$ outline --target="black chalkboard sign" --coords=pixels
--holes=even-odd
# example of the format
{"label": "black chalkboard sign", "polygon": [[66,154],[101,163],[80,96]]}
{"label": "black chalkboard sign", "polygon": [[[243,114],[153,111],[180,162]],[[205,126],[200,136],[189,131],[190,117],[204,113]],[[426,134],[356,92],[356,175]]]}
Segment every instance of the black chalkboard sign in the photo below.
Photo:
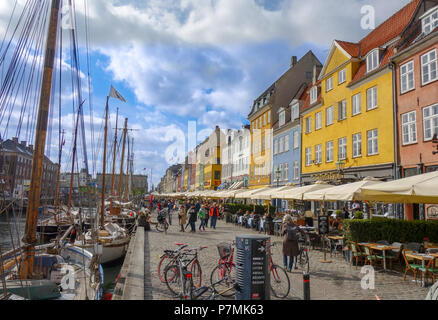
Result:
{"label": "black chalkboard sign", "polygon": [[318,216],[318,233],[321,235],[328,234],[329,232],[329,216],[325,216],[327,215],[323,216]]}

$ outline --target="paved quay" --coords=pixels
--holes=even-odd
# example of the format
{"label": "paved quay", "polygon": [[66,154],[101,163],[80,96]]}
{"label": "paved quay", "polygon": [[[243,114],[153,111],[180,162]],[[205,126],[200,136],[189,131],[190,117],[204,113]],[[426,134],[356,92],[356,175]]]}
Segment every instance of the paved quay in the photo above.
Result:
{"label": "paved quay", "polygon": [[[166,234],[157,232],[154,225],[151,231],[145,232],[140,226],[131,242],[119,282],[115,290],[113,299],[130,300],[170,300],[175,299],[170,293],[167,287],[158,277],[158,263],[164,250],[177,248],[173,243],[182,242],[191,247],[208,246],[198,254],[202,270],[202,282],[205,286],[210,284],[210,273],[217,264],[219,256],[216,244],[225,241],[233,241],[237,235],[246,234],[260,234],[255,231],[226,223],[222,220],[218,221],[216,230],[208,228],[204,232],[189,233],[190,226],[184,233],[178,231],[180,226],[175,224],[176,218]],[[374,289],[362,289],[361,282],[365,274],[361,274],[361,268],[349,265],[340,254],[331,256],[327,252],[327,258],[333,263],[321,263],[324,254],[319,250],[310,250],[310,295],[312,300],[424,300],[429,290],[414,283],[410,274],[405,282],[402,274],[393,272],[383,273],[376,270],[375,274]],[[303,298],[303,279],[301,270],[294,270],[289,275],[291,282],[291,291],[286,300],[299,300]],[[281,238],[276,236],[271,236],[271,241],[280,243],[273,248],[273,261],[282,267]]]}

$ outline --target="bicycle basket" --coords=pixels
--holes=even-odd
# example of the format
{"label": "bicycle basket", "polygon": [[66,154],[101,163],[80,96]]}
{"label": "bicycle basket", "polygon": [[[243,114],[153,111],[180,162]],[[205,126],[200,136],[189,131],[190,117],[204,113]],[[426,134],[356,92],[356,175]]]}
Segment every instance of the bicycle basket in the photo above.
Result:
{"label": "bicycle basket", "polygon": [[219,243],[217,246],[220,258],[223,259],[227,258],[231,253],[231,245],[227,243]]}

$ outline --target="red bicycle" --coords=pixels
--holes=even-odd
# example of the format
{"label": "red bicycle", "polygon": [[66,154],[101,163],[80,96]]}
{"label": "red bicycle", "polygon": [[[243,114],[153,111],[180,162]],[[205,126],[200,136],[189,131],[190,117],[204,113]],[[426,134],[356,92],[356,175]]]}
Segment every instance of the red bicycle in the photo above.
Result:
{"label": "red bicycle", "polygon": [[269,261],[270,281],[271,290],[274,296],[278,298],[286,298],[290,291],[290,280],[287,274],[285,269],[275,264],[272,258],[271,246],[272,247],[279,243],[271,243],[267,251],[269,257]]}
{"label": "red bicycle", "polygon": [[223,288],[217,290],[224,293],[219,294],[224,297],[232,297],[234,294],[234,290],[226,290],[233,288],[235,284],[236,267],[233,261],[234,257],[234,247],[235,241],[228,243],[223,242],[217,245],[220,258],[219,259],[218,264],[213,270],[210,277],[211,285],[215,284],[216,288]]}

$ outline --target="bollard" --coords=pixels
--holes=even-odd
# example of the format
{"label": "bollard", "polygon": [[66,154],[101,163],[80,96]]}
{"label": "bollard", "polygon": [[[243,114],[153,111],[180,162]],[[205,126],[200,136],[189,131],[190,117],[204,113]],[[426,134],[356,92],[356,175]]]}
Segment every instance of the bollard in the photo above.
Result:
{"label": "bollard", "polygon": [[310,276],[308,273],[304,272],[303,273],[303,300],[310,300]]}

